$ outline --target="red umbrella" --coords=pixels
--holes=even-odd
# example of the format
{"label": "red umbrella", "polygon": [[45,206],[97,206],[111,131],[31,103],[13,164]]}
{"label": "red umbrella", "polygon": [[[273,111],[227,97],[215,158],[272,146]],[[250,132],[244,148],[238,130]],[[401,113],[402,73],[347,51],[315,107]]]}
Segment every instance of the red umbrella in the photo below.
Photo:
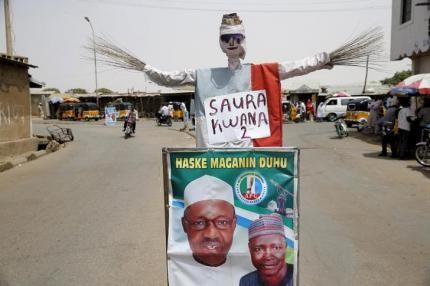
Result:
{"label": "red umbrella", "polygon": [[334,92],[333,97],[350,97],[351,95],[344,91],[340,91],[335,93]]}

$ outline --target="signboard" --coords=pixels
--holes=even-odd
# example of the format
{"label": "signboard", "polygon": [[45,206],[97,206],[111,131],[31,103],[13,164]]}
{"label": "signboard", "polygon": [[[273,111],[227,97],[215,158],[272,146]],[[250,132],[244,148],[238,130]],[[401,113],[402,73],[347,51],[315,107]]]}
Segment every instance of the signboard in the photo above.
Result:
{"label": "signboard", "polygon": [[266,279],[275,279],[279,285],[297,286],[298,232],[298,150],[293,148],[209,149],[175,149],[163,149],[166,213],[168,276],[170,286],[217,285],[260,285]]}
{"label": "signboard", "polygon": [[217,96],[208,98],[204,101],[204,105],[206,117],[206,122],[208,133],[208,139],[210,144],[229,142],[247,139],[253,139],[269,137],[271,135],[270,131],[267,99],[266,90],[259,90],[257,91],[249,91]]}
{"label": "signboard", "polygon": [[117,121],[118,113],[115,107],[105,107],[105,125],[110,126],[115,126]]}

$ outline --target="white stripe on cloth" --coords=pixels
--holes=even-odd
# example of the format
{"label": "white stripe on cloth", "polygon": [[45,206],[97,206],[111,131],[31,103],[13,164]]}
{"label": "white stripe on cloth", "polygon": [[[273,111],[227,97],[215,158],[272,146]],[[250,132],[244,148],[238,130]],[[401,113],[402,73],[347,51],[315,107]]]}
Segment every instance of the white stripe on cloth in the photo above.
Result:
{"label": "white stripe on cloth", "polygon": [[195,117],[196,135],[196,147],[207,148],[248,148],[253,147],[253,141],[250,139],[239,140],[231,142],[212,144],[209,143],[207,125],[205,116]]}

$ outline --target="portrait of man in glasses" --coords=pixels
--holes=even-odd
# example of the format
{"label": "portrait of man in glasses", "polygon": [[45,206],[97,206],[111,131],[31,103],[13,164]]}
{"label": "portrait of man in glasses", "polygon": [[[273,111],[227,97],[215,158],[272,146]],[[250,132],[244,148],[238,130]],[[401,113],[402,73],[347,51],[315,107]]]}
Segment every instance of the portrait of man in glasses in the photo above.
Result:
{"label": "portrait of man in glasses", "polygon": [[236,226],[236,218],[234,206],[234,200],[232,187],[224,181],[212,176],[205,175],[187,184],[184,193],[185,210],[182,219],[182,223],[183,229],[187,236],[194,260],[201,264],[212,267],[217,267],[223,265],[226,261],[228,253],[232,245],[233,236]]}

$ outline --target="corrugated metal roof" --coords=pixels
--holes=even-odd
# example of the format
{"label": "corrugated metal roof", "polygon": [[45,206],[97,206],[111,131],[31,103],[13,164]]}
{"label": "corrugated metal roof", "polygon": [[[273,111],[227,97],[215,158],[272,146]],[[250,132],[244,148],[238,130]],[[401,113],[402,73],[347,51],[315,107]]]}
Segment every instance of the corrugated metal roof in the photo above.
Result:
{"label": "corrugated metal roof", "polygon": [[33,77],[31,76],[33,75],[28,74],[29,78],[30,86],[30,88],[41,88],[46,84],[43,82],[39,81]]}
{"label": "corrugated metal roof", "polygon": [[[350,85],[329,85],[325,86],[327,89],[327,93],[334,93],[340,91],[344,91],[352,95],[361,95],[363,90],[363,84],[354,84]],[[390,88],[387,86],[381,85],[380,83],[374,82],[369,82],[366,86],[365,94],[367,95],[371,95],[386,94],[389,92]]]}
{"label": "corrugated metal roof", "polygon": [[13,64],[29,67],[33,68],[37,68],[37,66],[29,64],[28,63],[28,58],[19,56],[9,56],[5,54],[1,53],[0,54],[0,61],[1,61]]}
{"label": "corrugated metal roof", "polygon": [[305,84],[304,84],[299,87],[299,88],[292,90],[287,91],[291,94],[312,94],[319,93],[320,89],[318,87],[317,89],[313,88],[310,87]]}

